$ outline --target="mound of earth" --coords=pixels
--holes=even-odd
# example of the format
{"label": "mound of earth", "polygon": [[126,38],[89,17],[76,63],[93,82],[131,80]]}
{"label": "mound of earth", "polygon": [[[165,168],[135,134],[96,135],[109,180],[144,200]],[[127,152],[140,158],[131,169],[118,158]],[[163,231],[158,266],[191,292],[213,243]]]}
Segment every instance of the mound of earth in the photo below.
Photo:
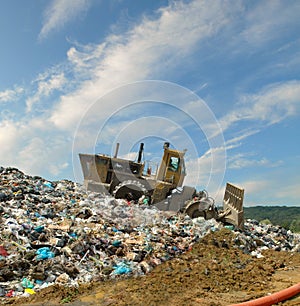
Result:
{"label": "mound of earth", "polygon": [[[158,266],[145,276],[123,279],[118,278],[104,282],[96,282],[80,286],[76,288],[69,288],[57,285],[49,287],[27,298],[17,299],[12,298],[6,301],[11,305],[38,306],[36,305],[53,306],[65,304],[72,306],[87,305],[206,305],[214,306],[223,305],[251,300],[283,289],[300,282],[300,252],[292,252],[267,250],[262,253],[264,257],[258,258],[245,254],[239,249],[234,246],[234,233],[227,229],[222,230],[208,234],[192,247],[189,251]],[[300,296],[279,304],[281,305],[300,305]]]}

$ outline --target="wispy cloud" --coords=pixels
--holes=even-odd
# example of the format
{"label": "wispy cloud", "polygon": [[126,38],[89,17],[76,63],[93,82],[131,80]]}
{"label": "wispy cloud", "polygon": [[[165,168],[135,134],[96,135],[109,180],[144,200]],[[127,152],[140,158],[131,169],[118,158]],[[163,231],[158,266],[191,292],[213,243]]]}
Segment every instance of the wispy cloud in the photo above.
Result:
{"label": "wispy cloud", "polygon": [[14,89],[8,89],[4,91],[0,92],[0,103],[3,102],[3,103],[6,102],[13,101],[15,100],[23,93],[24,89],[20,87],[18,87]]}
{"label": "wispy cloud", "polygon": [[240,35],[243,40],[255,47],[268,43],[275,40],[279,37],[286,34],[289,27],[293,27],[297,28],[299,18],[300,4],[298,1],[290,1],[288,4],[284,1],[274,0],[276,1],[271,1],[257,2],[258,5],[254,3],[250,12],[244,16],[245,28]]}
{"label": "wispy cloud", "polygon": [[243,140],[247,139],[247,138],[260,132],[261,131],[257,129],[251,130],[253,129],[246,129],[248,130],[243,130],[238,132],[238,135],[230,139],[226,140],[226,144],[227,146],[230,145],[235,144],[235,145],[239,143]]}
{"label": "wispy cloud", "polygon": [[99,44],[94,44],[82,45],[77,42],[69,41],[74,45],[67,51],[67,57],[73,68],[76,73],[80,73],[80,75],[85,74],[92,78],[95,65],[98,65],[102,58],[105,53],[105,49],[106,45],[105,43]]}
{"label": "wispy cloud", "polygon": [[240,99],[240,103],[236,105],[233,111],[229,112],[223,117],[219,121],[222,127],[223,131],[225,131],[238,122],[243,121],[252,121],[261,122],[262,125],[271,125],[280,122],[288,117],[299,114],[300,108],[300,81],[296,80],[283,82],[268,85],[256,94],[243,95]]}
{"label": "wispy cloud", "polygon": [[53,0],[46,9],[44,15],[44,20],[42,28],[39,34],[39,39],[45,39],[52,31],[56,31],[62,28],[66,24],[74,19],[80,14],[84,12],[88,9],[90,2],[89,0]]}
{"label": "wispy cloud", "polygon": [[35,94],[26,100],[27,112],[31,111],[33,106],[39,101],[45,97],[48,97],[52,92],[56,90],[60,90],[65,85],[67,80],[66,79],[64,74],[62,73],[58,73],[60,74],[53,74],[48,77],[45,76],[41,78],[41,77],[36,81],[37,83],[37,90]]}
{"label": "wispy cloud", "polygon": [[[282,165],[283,161],[273,161],[269,160],[266,158],[255,158],[254,154],[247,153],[247,154],[243,153],[239,153],[228,158],[228,168],[231,169],[241,169],[255,167],[263,167],[267,168],[272,167],[276,167],[280,165]],[[253,156],[252,158],[250,157]]]}
{"label": "wispy cloud", "polygon": [[258,94],[254,95],[245,96],[243,103],[245,104],[252,103],[253,106],[249,108],[246,105],[243,110],[244,118],[247,119],[257,120],[261,120],[270,124],[278,123],[288,117],[298,115],[300,110],[300,80],[295,80],[293,81],[283,82],[269,85],[262,90]]}
{"label": "wispy cloud", "polygon": [[[151,78],[163,77],[170,68],[175,68],[180,58],[183,58],[192,52],[195,45],[215,35],[225,27],[230,22],[233,12],[238,11],[238,6],[231,7],[223,6],[221,1],[215,1],[210,6],[201,1],[195,1],[188,3],[176,2],[158,11],[155,18],[144,18],[142,22],[121,35],[110,34],[98,47],[94,46],[100,55],[94,63],[93,67],[90,72],[94,79],[82,83],[80,88],[70,96],[63,97],[51,116],[51,121],[58,127],[65,129],[72,127],[77,123],[81,115],[93,102],[113,88],[133,81]],[[83,67],[88,57],[86,52],[81,53],[73,46],[68,53],[69,59],[78,67]],[[122,105],[122,97],[120,97],[118,105]],[[89,50],[90,55],[95,51]],[[105,110],[101,114],[106,115]]]}
{"label": "wispy cloud", "polygon": [[[80,88],[69,95],[63,96],[53,112],[50,120],[58,127],[64,129],[70,129],[79,121],[82,113],[100,97],[116,86],[142,79],[162,77],[178,64],[178,58],[183,58],[192,52],[194,47],[200,45],[208,39],[216,36],[228,26],[232,27],[236,22],[237,15],[245,13],[248,21],[244,26],[249,30],[255,22],[245,11],[242,5],[226,6],[223,2],[215,1],[210,7],[200,0],[185,4],[177,2],[159,10],[155,19],[144,18],[142,22],[121,35],[110,35],[99,45],[78,46],[71,47],[67,54],[69,61],[78,72],[86,73],[88,68],[89,80],[81,83]],[[290,116],[300,84],[292,81],[288,83],[274,84],[272,88],[267,87],[259,93],[241,97],[244,102],[243,106],[238,104],[236,110],[228,113],[220,120],[221,126],[225,130],[241,120],[264,120],[274,123],[282,119],[284,115]],[[276,22],[268,27],[268,32],[275,30],[277,26]],[[267,22],[261,15],[261,23]],[[286,95],[289,91],[294,97]],[[280,22],[285,23],[283,16]],[[122,97],[118,105],[122,105]],[[244,40],[240,37],[239,44]],[[271,117],[268,116],[271,109]],[[257,10],[261,9],[258,4]]]}

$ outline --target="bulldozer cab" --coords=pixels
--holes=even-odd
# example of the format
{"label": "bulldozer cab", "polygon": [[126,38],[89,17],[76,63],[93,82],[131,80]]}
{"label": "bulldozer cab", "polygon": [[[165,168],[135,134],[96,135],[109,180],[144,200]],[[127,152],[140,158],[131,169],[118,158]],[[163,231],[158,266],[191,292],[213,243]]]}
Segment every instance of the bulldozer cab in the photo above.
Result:
{"label": "bulldozer cab", "polygon": [[158,180],[170,183],[175,187],[179,187],[182,186],[184,178],[186,174],[185,168],[184,157],[185,152],[172,149],[169,148],[169,143],[164,143],[164,152],[157,176],[157,180]]}

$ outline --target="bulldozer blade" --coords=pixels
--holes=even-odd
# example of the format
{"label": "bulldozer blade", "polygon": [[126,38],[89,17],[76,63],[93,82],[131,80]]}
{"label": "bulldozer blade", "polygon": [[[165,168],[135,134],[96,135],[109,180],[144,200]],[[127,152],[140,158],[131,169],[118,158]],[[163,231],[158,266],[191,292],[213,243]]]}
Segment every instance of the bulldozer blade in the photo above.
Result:
{"label": "bulldozer blade", "polygon": [[242,189],[230,183],[227,183],[224,195],[223,204],[223,208],[224,214],[220,219],[225,222],[235,225],[239,229],[243,230],[244,226],[244,214],[243,207],[244,193],[244,189]]}
{"label": "bulldozer blade", "polygon": [[181,187],[178,187],[172,191],[171,195],[167,197],[168,198],[158,203],[154,204],[159,210],[177,212],[184,208],[186,201],[191,199],[197,190],[193,187],[185,186]]}

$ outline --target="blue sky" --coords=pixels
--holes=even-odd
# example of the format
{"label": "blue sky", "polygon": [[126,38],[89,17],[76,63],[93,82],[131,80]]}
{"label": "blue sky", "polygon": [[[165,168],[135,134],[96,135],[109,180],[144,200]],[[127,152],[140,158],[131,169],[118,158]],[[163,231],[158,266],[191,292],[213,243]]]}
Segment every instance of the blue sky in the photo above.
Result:
{"label": "blue sky", "polygon": [[80,0],[28,1],[7,0],[0,3],[0,38],[2,42],[0,50],[0,165],[17,167],[30,175],[39,175],[52,180],[67,178],[78,181],[82,180],[78,160],[78,152],[113,152],[116,141],[121,143],[120,155],[135,158],[139,141],[145,141],[145,160],[159,161],[163,142],[168,141],[177,149],[188,149],[186,155],[187,173],[186,184],[206,189],[219,201],[227,180],[245,188],[245,205],[289,205],[300,206],[300,147],[299,143],[300,81],[300,1],[294,1],[121,1]]}

